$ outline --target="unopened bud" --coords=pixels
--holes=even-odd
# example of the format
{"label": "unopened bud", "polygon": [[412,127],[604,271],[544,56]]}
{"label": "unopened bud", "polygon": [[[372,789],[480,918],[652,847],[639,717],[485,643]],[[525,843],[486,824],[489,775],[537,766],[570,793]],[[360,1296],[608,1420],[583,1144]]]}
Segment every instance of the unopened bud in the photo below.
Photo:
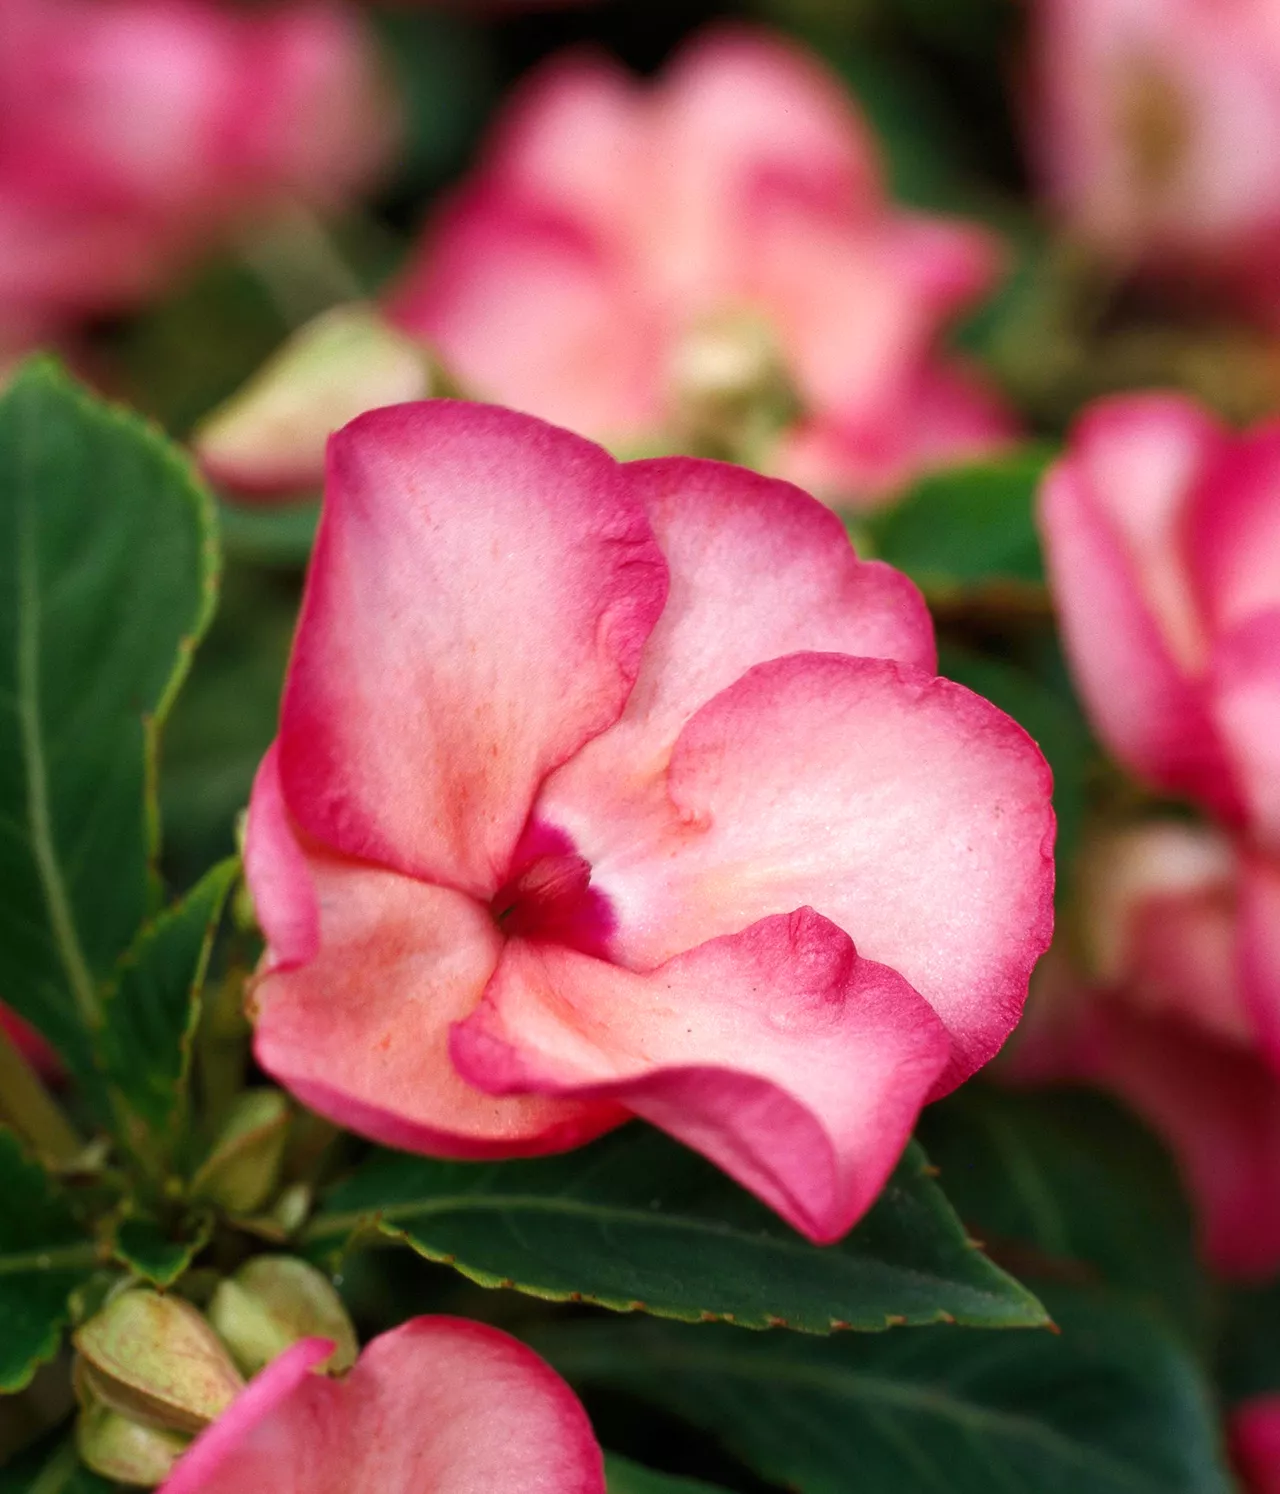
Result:
{"label": "unopened bud", "polygon": [[428,349],[394,328],[371,304],[358,302],[332,308],[297,331],[238,393],[203,422],[193,437],[196,456],[214,479],[251,492],[281,492],[319,486],[323,477],[325,444],[329,435],[365,410],[427,397],[433,390],[433,376]]}
{"label": "unopened bud", "polygon": [[263,1205],[277,1186],[290,1117],[289,1103],[282,1092],[272,1089],[259,1089],[242,1093],[208,1156],[192,1180],[192,1194],[216,1204],[232,1213],[248,1214]]}
{"label": "unopened bud", "polygon": [[134,1487],[153,1488],[165,1481],[177,1459],[186,1450],[190,1439],[184,1435],[133,1421],[97,1401],[82,1410],[76,1424],[76,1443],[82,1461],[93,1471],[114,1482]]}
{"label": "unopened bud", "polygon": [[210,1320],[233,1354],[242,1371],[250,1377],[299,1340],[310,1337],[328,1338],[336,1345],[333,1353],[320,1368],[337,1372],[348,1370],[358,1356],[358,1343],[353,1325],[337,1292],[323,1273],[302,1260],[286,1256],[262,1256],[252,1259],[233,1276],[220,1283],[209,1307]]}
{"label": "unopened bud", "polygon": [[162,1429],[192,1434],[200,1431],[226,1409],[245,1383],[215,1332],[195,1308],[179,1298],[141,1289],[122,1293],[76,1331],[73,1341],[80,1356],[76,1377],[88,1400],[95,1400],[124,1417]]}

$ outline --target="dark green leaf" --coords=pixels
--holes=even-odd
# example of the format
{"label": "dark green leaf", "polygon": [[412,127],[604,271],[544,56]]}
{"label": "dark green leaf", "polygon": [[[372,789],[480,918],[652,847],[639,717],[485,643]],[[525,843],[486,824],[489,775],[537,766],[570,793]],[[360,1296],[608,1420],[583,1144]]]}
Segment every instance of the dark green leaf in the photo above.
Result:
{"label": "dark green leaf", "polygon": [[68,1317],[67,1300],[71,1292],[90,1277],[97,1253],[75,1220],[66,1197],[38,1164],[26,1156],[13,1134],[0,1129],[0,1317],[0,1391],[13,1392],[27,1385],[38,1366],[56,1353]]}
{"label": "dark green leaf", "polygon": [[201,1212],[176,1230],[166,1229],[155,1219],[141,1215],[124,1218],[115,1229],[114,1258],[139,1276],[161,1289],[169,1287],[185,1273],[194,1258],[210,1240],[213,1222],[212,1214]]}
{"label": "dark green leaf", "polygon": [[85,1029],[98,1015],[97,983],[109,973],[152,905],[157,818],[152,801],[156,735],[213,606],[218,561],[209,502],[174,449],[137,418],[95,402],[49,363],[27,364],[0,400],[0,866],[0,991],[82,1071],[90,1069]]}
{"label": "dark green leaf", "polygon": [[875,1208],[841,1244],[814,1247],[703,1159],[654,1131],[634,1124],[584,1149],[556,1158],[477,1166],[381,1152],[330,1195],[308,1234],[313,1248],[341,1247],[359,1230],[376,1229],[485,1286],[506,1286],[552,1300],[572,1300],[692,1321],[720,1319],[748,1327],[786,1326],[815,1334],[848,1327],[876,1331],[897,1322],[926,1323],[950,1318],[983,1326],[1022,1326],[1046,1321],[1039,1303],[1016,1282],[992,1266],[967,1239],[917,1147],[911,1146]]}
{"label": "dark green leaf", "polygon": [[901,503],[868,520],[859,520],[869,528],[876,555],[908,573],[927,592],[942,593],[990,585],[1042,586],[1044,573],[1034,521],[1035,492],[1048,461],[1048,452],[1033,447],[1015,455],[929,474],[919,479]]}
{"label": "dark green leaf", "polygon": [[1036,1278],[1075,1279],[1115,1287],[1195,1334],[1204,1304],[1204,1288],[1196,1269],[1189,1213],[1170,1161],[1157,1142],[1128,1112],[1104,1096],[1083,1089],[1027,1093],[972,1084],[924,1115],[921,1129],[948,1193],[967,1224],[1002,1261]]}
{"label": "dark green leaf", "polygon": [[993,702],[1017,721],[1040,746],[1054,774],[1054,806],[1058,823],[1056,849],[1059,866],[1069,865],[1079,839],[1086,807],[1088,780],[1098,758],[1092,737],[1072,696],[1056,691],[1029,671],[1013,663],[959,648],[943,646],[940,650],[939,673],[962,684]]}
{"label": "dark green leaf", "polygon": [[193,1035],[200,1013],[200,995],[215,930],[239,867],[232,858],[214,867],[186,897],[166,910],[143,929],[120,962],[114,982],[104,993],[104,1024],[99,1038],[102,1066],[124,1137],[140,1155],[154,1159],[168,1155],[181,1133]]}
{"label": "dark green leaf", "polygon": [[547,1330],[533,1342],[572,1382],[612,1387],[649,1399],[721,1438],[729,1450],[766,1478],[807,1494],[1074,1494],[1226,1494],[1230,1486],[1219,1459],[1215,1418],[1204,1387],[1183,1347],[1141,1311],[1062,1289],[1049,1298],[1061,1331],[992,1334],[937,1328],[872,1337],[844,1336],[822,1340],[793,1335],[746,1336],[721,1329],[592,1321]]}
{"label": "dark green leaf", "polygon": [[[682,1478],[656,1472],[615,1455],[606,1455],[606,1474],[608,1494],[723,1494],[723,1492],[702,1481]],[[4,1491],[0,1485],[0,1494]]]}

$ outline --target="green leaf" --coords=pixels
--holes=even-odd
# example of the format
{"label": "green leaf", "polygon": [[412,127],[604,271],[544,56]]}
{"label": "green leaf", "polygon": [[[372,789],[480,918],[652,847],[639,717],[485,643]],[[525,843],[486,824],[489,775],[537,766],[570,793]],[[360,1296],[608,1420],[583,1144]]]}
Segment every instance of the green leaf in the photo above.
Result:
{"label": "green leaf", "polygon": [[157,733],[213,607],[218,563],[210,503],[175,450],[137,418],[98,403],[42,359],[25,366],[0,400],[0,885],[0,992],[84,1073],[91,1069],[85,1032],[101,1016],[97,984],[108,975],[153,903],[152,863],[159,829],[152,795]]}
{"label": "green leaf", "polygon": [[[616,1455],[606,1454],[605,1461],[608,1494],[724,1494],[724,1492],[702,1481],[683,1478],[656,1472]],[[0,1485],[0,1494],[4,1491]]]}
{"label": "green leaf", "polygon": [[927,593],[945,593],[992,585],[1042,587],[1044,572],[1034,520],[1035,493],[1050,456],[1042,448],[1030,448],[1011,456],[939,471],[920,478],[901,503],[858,523],[867,526],[876,555],[909,574]]}
{"label": "green leaf", "polygon": [[23,1150],[13,1134],[0,1129],[0,1323],[0,1391],[11,1392],[24,1388],[39,1365],[55,1355],[68,1317],[68,1296],[93,1273],[97,1251],[76,1222],[65,1194]]}
{"label": "green leaf", "polygon": [[1040,1494],[1222,1494],[1231,1487],[1219,1461],[1215,1415],[1192,1361],[1178,1342],[1141,1311],[1062,1288],[1049,1299],[1062,1331],[988,1334],[940,1328],[872,1337],[845,1336],[824,1340],[788,1335],[747,1336],[713,1328],[589,1321],[547,1330],[532,1341],[573,1383],[606,1386],[646,1398],[711,1433],[762,1476],[804,1494]]}
{"label": "green leaf", "polygon": [[176,1232],[163,1227],[157,1219],[143,1215],[127,1217],[116,1226],[113,1252],[115,1259],[139,1276],[162,1290],[171,1286],[184,1274],[197,1254],[207,1245],[212,1233],[213,1217],[209,1211],[199,1211]]}
{"label": "green leaf", "polygon": [[212,868],[190,893],[143,928],[118,966],[115,980],[104,993],[104,1024],[98,1041],[101,1063],[124,1137],[140,1156],[156,1159],[168,1156],[182,1134],[193,1035],[200,1016],[200,997],[215,930],[238,871],[238,862],[232,858]]}
{"label": "green leaf", "polygon": [[1082,1280],[1115,1288],[1198,1337],[1205,1308],[1205,1289],[1195,1263],[1191,1218],[1170,1160],[1156,1140],[1126,1110],[1104,1096],[1087,1090],[1009,1091],[972,1084],[924,1114],[921,1131],[952,1200],[968,1226],[1010,1267],[1038,1278]]}
{"label": "green leaf", "polygon": [[821,1335],[840,1328],[879,1330],[896,1323],[926,1323],[949,1319],[986,1326],[1022,1326],[1047,1321],[1038,1301],[969,1243],[918,1148],[911,1146],[875,1207],[842,1243],[822,1249],[809,1243],[703,1159],[655,1131],[634,1124],[578,1151],[559,1157],[480,1166],[380,1152],[330,1195],[307,1235],[313,1250],[343,1246],[364,1229],[402,1241],[429,1259],[449,1264],[484,1287],[510,1287],[544,1299],[583,1301],[621,1311],[637,1310],[688,1321],[719,1319],[752,1328],[783,1326]]}
{"label": "green leaf", "polygon": [[[1059,866],[1069,865],[1080,836],[1086,810],[1089,777],[1097,762],[1097,749],[1074,697],[1063,691],[1056,691],[1028,670],[1007,661],[946,645],[940,648],[939,673],[962,684],[985,697],[1015,719],[1039,745],[1054,774],[1053,800],[1058,824],[1056,850]],[[1066,891],[1066,878],[1060,878],[1060,891]]]}

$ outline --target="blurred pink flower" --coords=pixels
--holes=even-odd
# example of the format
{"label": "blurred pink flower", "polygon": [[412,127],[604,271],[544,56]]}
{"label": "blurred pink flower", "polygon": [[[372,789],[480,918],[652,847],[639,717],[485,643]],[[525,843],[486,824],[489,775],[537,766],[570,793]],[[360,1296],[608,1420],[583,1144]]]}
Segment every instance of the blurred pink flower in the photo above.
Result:
{"label": "blurred pink flower", "polygon": [[568,1386],[534,1352],[487,1325],[446,1317],[418,1317],[370,1342],[349,1374],[334,1380],[314,1371],[334,1348],[327,1339],[304,1339],[267,1366],[195,1442],[162,1487],[162,1494],[235,1494],[288,1489],[291,1494],[348,1494],[356,1488],[395,1494],[505,1494],[544,1489],[559,1494],[604,1494],[602,1456],[585,1413]]}
{"label": "blurred pink flower", "polygon": [[1202,289],[1207,275],[1274,320],[1280,317],[1280,264],[1274,248],[1280,229],[1280,8],[1271,0],[1035,0],[1026,109],[1031,153],[1048,197],[1065,225],[1129,266],[1141,265],[1177,274],[1195,270]]}
{"label": "blurred pink flower", "polygon": [[700,1150],[814,1239],[838,1238],[870,1204],[896,1161],[921,1105],[989,1060],[1019,1017],[1030,969],[1051,931],[1052,825],[1047,767],[1025,733],[990,704],[936,675],[932,626],[917,591],[896,571],[854,557],[838,519],[791,485],[716,463],[671,458],[620,465],[584,439],[500,408],[436,401],[366,413],[331,440],[326,502],[283,703],[279,740],[260,769],[250,812],[246,871],[270,949],[252,998],[258,1061],[311,1107],[376,1140],[441,1156],[511,1156],[568,1148],[638,1114]]}
{"label": "blurred pink flower", "polygon": [[1280,854],[1280,421],[1236,437],[1188,399],[1171,395],[1136,395],[1099,401],[1081,418],[1042,492],[1041,522],[1050,573],[1074,674],[1099,732],[1118,758],[1155,788],[1195,798],[1272,854]]}
{"label": "blurred pink flower", "polygon": [[1269,965],[1261,995],[1280,981],[1280,951],[1251,901],[1261,876],[1280,889],[1280,869],[1243,860],[1225,835],[1202,826],[1167,820],[1111,835],[1090,850],[1080,869],[1080,924],[1091,969],[1082,977],[1056,949],[1037,972],[1029,1014],[1006,1071],[1020,1082],[1083,1081],[1109,1089],[1131,1106],[1169,1144],[1195,1202],[1204,1257],[1225,1274],[1266,1276],[1280,1267],[1280,1049],[1267,1041],[1266,1015],[1256,1009],[1262,961]]}
{"label": "blurred pink flower", "polygon": [[1241,1476],[1247,1494],[1280,1494],[1280,1392],[1256,1396],[1236,1407],[1231,1416],[1230,1439],[1234,1462]]}
{"label": "blurred pink flower", "polygon": [[[814,57],[768,34],[727,28],[701,36],[651,85],[601,57],[578,53],[555,60],[524,84],[509,103],[474,174],[436,216],[411,267],[389,296],[388,312],[399,331],[430,346],[464,391],[564,425],[630,456],[682,450],[735,457],[802,483],[832,502],[867,505],[883,500],[920,469],[996,449],[1013,436],[1011,417],[971,370],[938,349],[945,324],[991,289],[1002,258],[995,238],[977,225],[904,211],[885,199],[873,140],[845,91]],[[319,406],[313,430],[294,417],[286,430],[250,411],[208,433],[200,452],[214,476],[249,492],[319,481],[324,415],[338,400]],[[349,379],[348,414],[360,413],[360,389]]]}
{"label": "blurred pink flower", "polygon": [[390,141],[390,117],[367,38],[351,14],[322,0],[251,12],[197,0],[4,0],[0,7],[0,340],[9,350],[55,332],[82,315],[117,309],[148,295],[181,262],[247,215],[289,203],[331,208],[367,179]]}

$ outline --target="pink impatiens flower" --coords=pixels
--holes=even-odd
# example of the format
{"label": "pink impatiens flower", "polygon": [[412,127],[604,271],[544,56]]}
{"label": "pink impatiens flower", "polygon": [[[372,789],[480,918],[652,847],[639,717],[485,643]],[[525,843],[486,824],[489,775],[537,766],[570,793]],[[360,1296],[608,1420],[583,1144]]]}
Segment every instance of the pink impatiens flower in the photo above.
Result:
{"label": "pink impatiens flower", "polygon": [[1243,977],[1250,1008],[1269,1049],[1280,1064],[1280,422],[1234,436],[1188,399],[1142,394],[1101,401],[1083,416],[1042,494],[1041,517],[1048,563],[1075,676],[1100,734],[1120,760],[1158,789],[1197,798],[1241,838],[1239,882]]}
{"label": "pink impatiens flower", "polygon": [[1274,323],[1280,316],[1280,279],[1274,247],[1280,224],[1280,11],[1272,0],[1034,0],[1027,110],[1031,151],[1051,203],[1074,233],[1129,266],[1142,268],[1216,284]]}
{"label": "pink impatiens flower", "polygon": [[[655,83],[642,83],[604,57],[575,53],[553,61],[518,88],[474,173],[439,213],[385,309],[398,332],[431,349],[464,392],[552,420],[633,456],[663,450],[731,456],[801,483],[836,504],[882,502],[918,470],[998,448],[1014,433],[1010,415],[972,372],[938,348],[946,324],[989,291],[1001,267],[998,243],[976,225],[906,211],[887,201],[872,137],[846,93],[819,61],[781,38],[744,29],[720,29],[698,37]],[[199,454],[217,479],[249,493],[318,479],[324,429],[282,428],[245,409],[205,430]],[[336,359],[326,378],[345,387],[349,416],[360,412],[361,388]],[[386,355],[401,370],[405,356],[387,344]]]}
{"label": "pink impatiens flower", "polygon": [[1019,1082],[1074,1081],[1095,1084],[1119,1096],[1161,1136],[1175,1157],[1196,1208],[1202,1255],[1228,1276],[1270,1276],[1280,1264],[1280,1066],[1250,1005],[1256,935],[1244,897],[1251,884],[1230,839],[1216,830],[1182,821],[1153,821],[1108,836],[1090,848],[1080,865],[1080,928],[1090,969],[1080,976],[1056,948],[1037,973],[1031,1008],[1006,1072]]}
{"label": "pink impatiens flower", "polygon": [[251,215],[282,206],[334,207],[364,185],[392,142],[389,106],[368,37],[356,15],[327,0],[303,0],[249,11],[208,0],[3,0],[0,20],[0,354],[61,331],[84,315],[118,310],[153,292],[172,271]]}
{"label": "pink impatiens flower", "polygon": [[314,1371],[332,1353],[332,1342],[312,1338],[297,1343],[263,1370],[179,1461],[161,1494],[248,1494],[276,1490],[298,1494],[552,1494],[605,1494],[602,1457],[583,1408],[565,1383],[532,1351],[491,1327],[450,1317],[419,1317],[371,1341],[350,1373],[336,1381]]}
{"label": "pink impatiens flower", "polygon": [[917,591],[896,571],[855,558],[836,517],[790,485],[716,463],[668,458],[621,465],[586,440],[498,408],[436,400],[364,414],[331,441],[326,501],[283,702],[279,739],[261,768],[250,809],[246,869],[270,949],[253,997],[258,1061],[309,1105],[388,1144],[449,1157],[502,1157],[565,1149],[638,1114],[702,1151],[814,1239],[835,1239],[868,1207],[897,1159],[920,1107],[990,1059],[1019,1018],[1030,968],[1050,937],[1052,866],[1048,768],[1024,732],[990,704],[936,675],[931,624]]}

